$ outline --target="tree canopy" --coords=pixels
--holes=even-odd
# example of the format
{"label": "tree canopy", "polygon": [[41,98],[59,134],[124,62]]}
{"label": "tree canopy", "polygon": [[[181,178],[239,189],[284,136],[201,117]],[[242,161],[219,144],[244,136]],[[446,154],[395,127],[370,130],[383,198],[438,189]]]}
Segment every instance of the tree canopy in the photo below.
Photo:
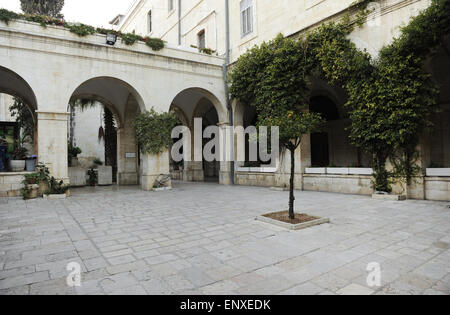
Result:
{"label": "tree canopy", "polygon": [[21,0],[21,8],[24,13],[29,14],[36,14],[48,16],[56,18],[62,18],[63,16],[61,12],[64,6],[64,0]]}

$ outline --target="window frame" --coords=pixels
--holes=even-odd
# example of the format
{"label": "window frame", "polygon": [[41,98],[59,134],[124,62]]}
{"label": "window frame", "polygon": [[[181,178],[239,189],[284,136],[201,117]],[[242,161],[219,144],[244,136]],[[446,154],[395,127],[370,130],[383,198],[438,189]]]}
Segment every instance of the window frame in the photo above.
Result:
{"label": "window frame", "polygon": [[240,3],[240,14],[241,34],[241,38],[243,38],[253,33],[254,31],[254,5],[253,0],[242,0]]}
{"label": "window frame", "polygon": [[150,34],[153,32],[153,21],[152,19],[153,17],[152,12],[153,14],[152,10],[148,10],[150,11],[147,14],[147,33]]}
{"label": "window frame", "polygon": [[[203,29],[197,34],[198,44],[198,48],[201,49],[205,49],[206,47],[206,31],[207,30]],[[203,39],[203,48],[202,45],[202,37]]]}

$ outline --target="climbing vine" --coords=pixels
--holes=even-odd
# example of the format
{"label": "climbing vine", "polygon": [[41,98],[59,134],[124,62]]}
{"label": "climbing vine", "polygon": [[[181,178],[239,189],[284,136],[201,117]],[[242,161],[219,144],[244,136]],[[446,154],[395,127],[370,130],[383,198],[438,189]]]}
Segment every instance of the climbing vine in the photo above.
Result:
{"label": "climbing vine", "polygon": [[173,128],[180,124],[180,123],[175,113],[171,112],[159,113],[152,109],[149,111],[143,112],[137,116],[134,122],[135,133],[137,142],[141,149],[141,152],[147,154],[159,154],[168,149],[172,142],[171,136]]}
{"label": "climbing vine", "polygon": [[[432,126],[431,115],[437,111],[438,89],[430,75],[424,71],[424,61],[437,46],[443,46],[445,36],[450,34],[450,0],[433,0],[430,7],[411,20],[409,24],[402,28],[401,36],[381,50],[378,58],[374,59],[365,51],[358,49],[348,37],[356,26],[361,26],[370,12],[365,7],[368,1],[360,0],[353,5],[361,9],[355,20],[351,21],[348,14],[341,22],[325,23],[308,33],[298,41],[304,43],[290,51],[292,61],[302,58],[306,60],[297,74],[300,78],[307,72],[308,77],[320,77],[334,86],[341,86],[348,93],[348,100],[346,104],[351,122],[350,133],[351,143],[373,156],[374,180],[374,188],[378,191],[390,192],[392,183],[400,179],[409,183],[419,170],[415,165],[417,158],[416,147],[424,130]],[[270,92],[270,88],[265,83],[265,69],[271,65],[276,41],[263,44],[250,50],[237,61],[231,73],[231,94],[242,103],[259,107],[268,100],[258,97],[264,91]],[[394,171],[387,171],[386,166],[387,160],[393,160]],[[304,98],[308,98],[309,91],[305,90]],[[300,91],[305,86],[297,86]],[[305,55],[303,47],[308,51]]]}
{"label": "climbing vine", "polygon": [[60,18],[56,18],[47,16],[31,14],[20,14],[4,9],[0,9],[0,21],[1,21],[8,25],[11,20],[21,20],[38,23],[43,27],[52,26],[59,26],[68,29],[70,32],[82,37],[95,34],[100,34],[104,35],[109,34],[114,34],[121,38],[123,43],[129,46],[133,45],[137,42],[142,42],[155,51],[159,51],[165,47],[165,42],[158,38],[143,37],[132,33],[124,33],[103,28],[96,28],[92,26],[80,23],[69,23]]}

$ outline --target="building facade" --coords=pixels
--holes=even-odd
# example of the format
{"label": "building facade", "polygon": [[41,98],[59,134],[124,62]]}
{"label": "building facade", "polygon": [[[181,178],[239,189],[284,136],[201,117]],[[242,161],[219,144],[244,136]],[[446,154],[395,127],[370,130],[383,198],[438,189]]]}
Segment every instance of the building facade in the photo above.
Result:
{"label": "building facade", "polygon": [[[327,21],[338,20],[348,13],[355,14],[354,0],[305,0],[293,1],[241,0],[218,1],[204,0],[136,0],[119,26],[122,32],[132,32],[145,36],[162,38],[170,45],[183,49],[205,51],[223,57],[227,57],[227,47],[229,47],[229,67],[250,48],[272,39],[280,33],[294,38]],[[310,110],[319,112],[328,120],[324,132],[305,137],[297,155],[296,185],[297,189],[363,194],[373,194],[370,162],[371,158],[350,144],[346,129],[350,122],[345,109],[346,95],[342,90],[330,86],[325,82],[314,78]],[[450,200],[450,180],[438,174],[446,174],[428,167],[439,167],[443,169],[450,167],[450,134],[448,129],[450,96],[445,90],[441,98],[442,113],[436,116],[433,134],[424,135],[419,151],[421,157],[419,161],[424,177],[408,187],[399,184],[395,189],[396,193],[419,199]],[[394,38],[400,34],[401,26],[407,24],[409,20],[431,4],[430,0],[382,0],[368,4],[371,11],[364,26],[355,29],[350,38],[358,48],[367,50],[375,59],[382,47],[391,43]],[[289,167],[286,157],[282,155],[275,167],[250,167],[243,161],[237,161],[234,178],[236,184],[286,187],[288,183]],[[233,125],[246,127],[255,122],[255,112],[245,104],[230,100],[233,111]],[[449,85],[449,57],[438,55],[430,64],[429,70],[441,84]],[[186,163],[185,169],[195,169],[185,180],[203,180],[207,167],[200,165],[190,165]],[[171,105],[187,118],[187,125],[191,127],[194,109],[175,102]],[[246,140],[240,135],[235,135],[235,148],[244,147]]]}

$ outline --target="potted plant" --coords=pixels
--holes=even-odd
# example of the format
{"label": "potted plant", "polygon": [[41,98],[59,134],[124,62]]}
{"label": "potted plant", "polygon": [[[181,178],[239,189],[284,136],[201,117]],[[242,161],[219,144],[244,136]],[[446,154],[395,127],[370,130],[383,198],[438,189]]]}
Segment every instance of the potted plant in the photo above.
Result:
{"label": "potted plant", "polygon": [[65,185],[63,181],[59,181],[57,180],[53,177],[51,177],[49,181],[49,189],[46,193],[45,195],[47,199],[64,199],[68,196],[69,186]]}
{"label": "potted plant", "polygon": [[27,154],[27,149],[21,146],[17,146],[13,153],[12,154],[12,158],[10,161],[10,167],[13,172],[22,172],[25,170]]}
{"label": "potted plant", "polygon": [[37,156],[36,155],[32,155],[32,156],[27,157],[26,162],[26,171],[29,172],[34,172],[36,169]]}
{"label": "potted plant", "polygon": [[36,168],[36,174],[38,174],[39,184],[39,195],[41,196],[45,194],[49,189],[49,185],[50,175],[49,169],[43,164],[41,163],[40,162]]}
{"label": "potted plant", "polygon": [[91,187],[95,187],[97,182],[97,174],[94,168],[92,168],[88,170],[89,182],[89,184]]}
{"label": "potted plant", "polygon": [[78,155],[82,153],[82,151],[79,147],[75,147],[70,143],[69,142],[68,149],[68,154],[69,158],[68,160],[70,164],[71,167],[78,167]]}
{"label": "potted plant", "polygon": [[25,174],[24,176],[24,180],[22,181],[23,187],[21,191],[24,200],[32,199],[37,198],[39,194],[39,190],[40,178],[38,173],[33,173],[29,174]]}

